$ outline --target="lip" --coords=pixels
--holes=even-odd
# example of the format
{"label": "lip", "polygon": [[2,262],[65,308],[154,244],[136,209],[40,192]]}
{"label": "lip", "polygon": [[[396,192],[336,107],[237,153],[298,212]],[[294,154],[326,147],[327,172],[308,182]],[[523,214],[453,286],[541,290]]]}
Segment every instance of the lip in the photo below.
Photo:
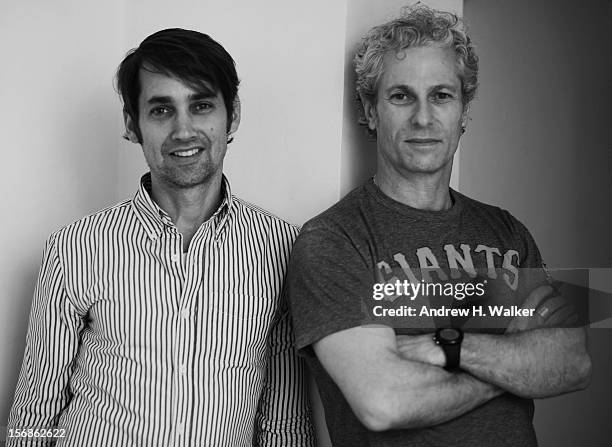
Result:
{"label": "lip", "polygon": [[[188,158],[196,155],[202,152],[205,148],[201,146],[194,146],[192,147],[182,148],[178,148],[174,149],[169,152],[169,155],[175,155],[173,156]],[[178,155],[187,153],[195,151],[193,154],[189,155]]]}
{"label": "lip", "polygon": [[412,138],[405,141],[411,144],[416,144],[429,145],[439,143],[442,141],[438,139],[428,138]]}

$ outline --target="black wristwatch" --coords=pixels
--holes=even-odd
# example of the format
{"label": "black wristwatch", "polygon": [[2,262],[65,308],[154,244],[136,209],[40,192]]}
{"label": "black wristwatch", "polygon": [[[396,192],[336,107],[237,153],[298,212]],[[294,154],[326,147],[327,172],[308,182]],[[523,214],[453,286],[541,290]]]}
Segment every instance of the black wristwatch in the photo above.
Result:
{"label": "black wristwatch", "polygon": [[458,369],[460,364],[460,359],[461,343],[463,339],[463,333],[461,329],[453,328],[442,328],[436,330],[433,339],[436,344],[440,345],[445,354],[446,360],[445,370],[452,371]]}

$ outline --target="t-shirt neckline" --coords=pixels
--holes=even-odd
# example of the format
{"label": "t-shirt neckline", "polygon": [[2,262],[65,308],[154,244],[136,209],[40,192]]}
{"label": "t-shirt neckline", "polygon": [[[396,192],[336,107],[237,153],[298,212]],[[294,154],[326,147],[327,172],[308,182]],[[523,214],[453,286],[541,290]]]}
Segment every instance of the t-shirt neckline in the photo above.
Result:
{"label": "t-shirt neckline", "polygon": [[426,220],[442,222],[454,219],[459,215],[463,206],[463,201],[460,193],[449,187],[449,191],[453,204],[449,209],[437,211],[418,209],[397,201],[383,193],[375,183],[372,176],[364,185],[365,191],[378,202],[388,208],[405,216],[422,220]]}

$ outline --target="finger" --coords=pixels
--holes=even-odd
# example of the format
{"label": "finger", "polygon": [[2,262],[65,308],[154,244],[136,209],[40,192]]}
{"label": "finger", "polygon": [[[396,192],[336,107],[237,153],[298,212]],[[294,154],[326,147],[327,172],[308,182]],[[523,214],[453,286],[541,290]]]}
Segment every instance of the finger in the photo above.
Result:
{"label": "finger", "polygon": [[403,345],[409,344],[410,340],[411,342],[411,337],[404,335],[397,335],[396,338],[396,343],[398,347],[405,346]]}
{"label": "finger", "polygon": [[543,321],[545,321],[555,313],[559,309],[564,306],[568,304],[566,300],[562,296],[558,295],[549,298],[545,300],[536,308],[536,312]]}
{"label": "finger", "polygon": [[554,296],[555,292],[551,286],[547,285],[543,285],[533,290],[528,296],[523,303],[522,308],[525,309],[536,309],[543,301],[552,296]]}
{"label": "finger", "polygon": [[560,308],[552,314],[550,318],[546,322],[546,326],[551,327],[566,327],[576,323],[578,319],[578,315],[576,314],[574,306],[568,305]]}

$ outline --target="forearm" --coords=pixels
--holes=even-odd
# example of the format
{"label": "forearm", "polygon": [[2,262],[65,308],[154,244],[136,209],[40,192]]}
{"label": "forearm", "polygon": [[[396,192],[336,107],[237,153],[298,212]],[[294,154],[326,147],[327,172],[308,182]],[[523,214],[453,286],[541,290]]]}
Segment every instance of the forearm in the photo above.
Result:
{"label": "forearm", "polygon": [[428,357],[444,357],[430,335],[416,336],[396,336],[392,328],[386,327],[357,327],[330,334],[313,344],[314,351],[320,362],[342,393],[356,416],[371,431],[383,431],[393,429],[426,427],[439,424],[462,415],[502,393],[499,388],[463,373],[449,373],[442,368],[439,363],[427,361]]}
{"label": "forearm", "polygon": [[[393,429],[426,427],[438,424],[460,416],[501,393],[500,389],[464,373],[449,373],[439,366],[429,364],[408,356],[409,352],[416,353],[414,347],[408,348],[405,342],[398,347],[377,348],[376,352],[368,353],[368,346],[364,346],[361,353],[357,351],[358,347],[346,351],[325,349],[326,340],[315,345],[315,352],[341,390],[358,419],[369,429],[375,431],[383,431]],[[377,360],[367,363],[361,362],[364,357]],[[355,343],[347,337],[345,344]]]}
{"label": "forearm", "polygon": [[388,388],[388,398],[393,404],[388,406],[392,414],[387,415],[388,426],[383,426],[382,429],[416,428],[425,427],[439,424],[458,417],[479,406],[502,393],[501,389],[465,373],[450,373],[439,367],[419,362],[403,360],[402,368],[406,368],[408,362],[411,377],[404,383],[396,383]]}
{"label": "forearm", "polygon": [[479,334],[465,334],[461,351],[461,368],[478,378],[502,388],[507,391],[519,396],[529,398],[539,398],[548,397],[582,389],[588,384],[591,367],[590,358],[586,350],[585,330],[581,328],[545,328],[517,333],[501,335]]}

